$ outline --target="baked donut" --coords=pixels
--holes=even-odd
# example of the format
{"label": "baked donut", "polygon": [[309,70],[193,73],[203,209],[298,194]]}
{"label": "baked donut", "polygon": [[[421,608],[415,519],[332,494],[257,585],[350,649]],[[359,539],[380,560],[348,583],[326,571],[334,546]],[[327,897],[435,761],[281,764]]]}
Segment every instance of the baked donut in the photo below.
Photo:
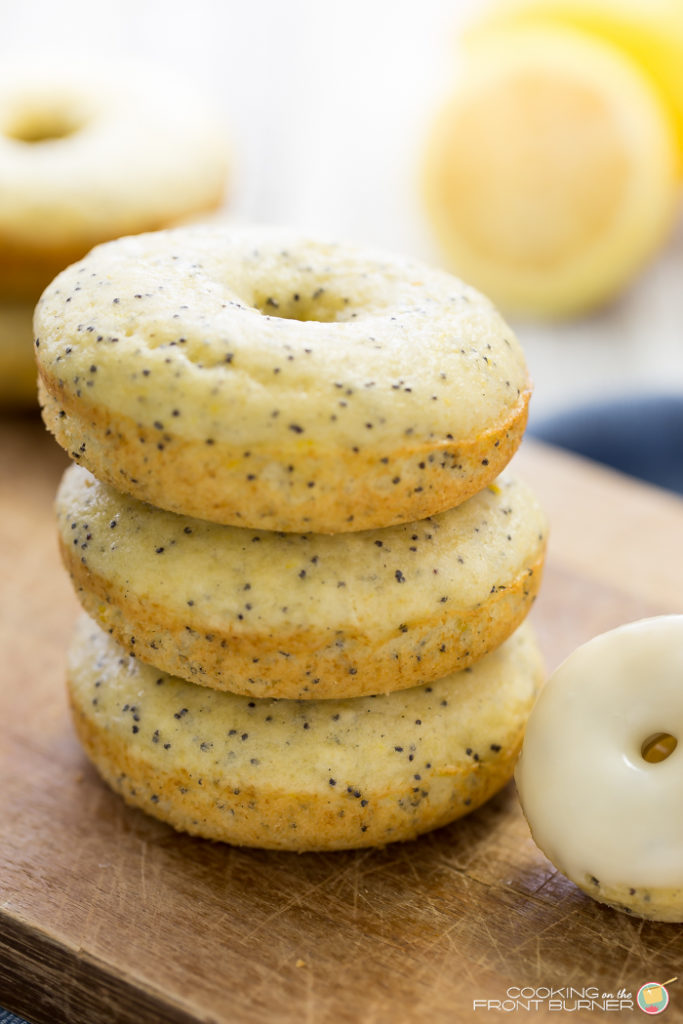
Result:
{"label": "baked donut", "polygon": [[33,352],[32,329],[33,305],[27,302],[0,302],[0,406],[25,406],[29,404],[35,405],[37,384],[36,364]]}
{"label": "baked donut", "polygon": [[518,480],[503,478],[456,508],[417,523],[340,535],[286,534],[224,526],[160,510],[115,491],[75,464],[65,474],[56,499],[62,557],[84,609],[133,655],[192,682],[258,697],[315,698],[357,696],[406,688],[462,669],[505,640],[527,614],[540,585],[547,530],[545,518],[533,494]]}
{"label": "baked donut", "polygon": [[58,65],[32,59],[19,64],[5,62],[0,72],[0,297],[33,300],[60,270],[86,253],[96,243],[122,235],[164,227],[219,205],[223,200],[228,164],[225,126],[191,85],[160,69],[118,63],[110,66],[61,60]]}
{"label": "baked donut", "polygon": [[[601,635],[575,650],[552,675],[531,716],[516,774],[519,796],[535,842],[561,872],[592,898],[633,915],[660,921],[683,921],[683,818],[680,813],[683,778],[683,745],[676,744],[683,734],[683,614],[639,620]],[[660,760],[654,760],[649,749],[660,740]]]}
{"label": "baked donut", "polygon": [[511,778],[524,727],[542,677],[541,656],[525,624],[505,644],[470,668],[425,686],[383,696],[324,701],[254,700],[193,685],[167,675],[131,657],[84,615],[77,627],[69,655],[68,682],[75,726],[86,752],[104,779],[129,803],[183,831],[232,844],[301,851],[375,846],[409,838],[452,821],[480,805]]}
{"label": "baked donut", "polygon": [[186,228],[121,239],[99,247],[58,276],[39,301],[34,322],[44,419],[61,445],[100,479],[154,505],[215,522],[274,530],[330,533],[382,527],[423,518],[463,502],[497,476],[518,446],[526,423],[530,387],[524,356],[512,333],[484,297],[446,273],[397,258],[301,238],[287,231],[216,226]]}

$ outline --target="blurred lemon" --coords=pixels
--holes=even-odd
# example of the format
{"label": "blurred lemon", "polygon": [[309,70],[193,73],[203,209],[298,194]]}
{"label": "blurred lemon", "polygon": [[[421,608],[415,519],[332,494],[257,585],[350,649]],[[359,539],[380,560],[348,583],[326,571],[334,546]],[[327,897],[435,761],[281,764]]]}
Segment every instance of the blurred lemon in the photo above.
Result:
{"label": "blurred lemon", "polygon": [[584,31],[616,47],[632,59],[650,79],[662,102],[669,108],[675,124],[679,158],[679,171],[683,170],[683,0],[498,0],[471,24],[464,35],[465,45],[476,45],[493,33],[525,26],[565,26]]}
{"label": "blurred lemon", "polygon": [[501,35],[494,33],[468,52],[457,89],[436,118],[429,140],[424,175],[426,205],[449,268],[480,288],[507,312],[553,317],[583,312],[613,297],[647,261],[672,225],[678,197],[675,133],[670,117],[639,68],[612,47],[571,29],[522,28]]}

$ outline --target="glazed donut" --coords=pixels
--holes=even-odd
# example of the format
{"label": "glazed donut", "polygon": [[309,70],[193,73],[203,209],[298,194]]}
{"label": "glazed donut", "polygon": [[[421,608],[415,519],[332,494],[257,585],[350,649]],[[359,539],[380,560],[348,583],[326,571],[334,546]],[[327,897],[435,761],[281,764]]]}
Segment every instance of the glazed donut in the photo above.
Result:
{"label": "glazed donut", "polygon": [[[531,716],[516,774],[519,796],[535,842],[560,871],[591,897],[624,912],[659,921],[683,921],[683,818],[680,812],[683,780],[683,744],[674,745],[683,735],[683,615],[671,615],[637,621],[604,634],[579,647],[552,675]],[[662,760],[652,761],[648,749],[657,738],[663,738]]]}
{"label": "glazed donut", "polygon": [[68,681],[74,724],[86,752],[104,779],[129,803],[183,831],[232,844],[301,851],[375,846],[412,837],[459,818],[484,802],[510,779],[525,723],[542,678],[540,655],[526,623],[505,644],[470,668],[432,684],[383,696],[324,701],[254,700],[189,684],[132,658],[84,615],[77,627],[69,655]]}
{"label": "glazed donut", "polygon": [[0,74],[0,296],[34,300],[59,270],[83,256],[97,242],[127,234],[165,227],[194,214],[214,208],[223,201],[228,162],[224,125],[190,85],[159,69],[117,63],[110,67],[61,60],[58,66],[30,59],[21,64],[4,64]]}
{"label": "glazed donut", "polygon": [[186,228],[122,239],[99,247],[58,276],[38,302],[34,324],[44,420],[66,450],[101,480],[159,507],[221,523],[274,530],[332,533],[382,527],[424,518],[460,503],[495,479],[516,450],[525,428],[530,388],[524,357],[516,339],[486,299],[447,273],[396,258],[301,238],[287,231],[216,226]]}
{"label": "glazed donut", "polygon": [[456,508],[418,523],[334,536],[273,533],[219,525],[160,510],[114,491],[74,464],[66,471],[56,500],[62,556],[84,609],[137,658],[195,683],[258,697],[323,698],[387,692],[423,683],[465,667],[502,642],[526,617],[540,585],[547,526],[535,496],[520,482],[503,478]]}

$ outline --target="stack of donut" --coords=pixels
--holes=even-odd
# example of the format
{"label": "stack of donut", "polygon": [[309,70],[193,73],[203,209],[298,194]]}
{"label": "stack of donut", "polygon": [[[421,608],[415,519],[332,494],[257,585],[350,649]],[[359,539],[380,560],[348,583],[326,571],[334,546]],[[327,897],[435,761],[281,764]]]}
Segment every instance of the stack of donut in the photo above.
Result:
{"label": "stack of donut", "polygon": [[384,845],[448,823],[481,804],[510,779],[543,668],[525,619],[538,589],[545,549],[546,521],[532,493],[504,470],[524,433],[530,389],[525,361],[516,339],[487,300],[449,274],[393,257],[298,237],[287,230],[186,227],[125,238],[100,246],[54,279],[35,311],[35,339],[44,421],[73,459],[56,501],[63,558],[85,612],[70,647],[68,685],[76,730],[97,770],[126,801],[186,832],[236,844],[302,851]]}
{"label": "stack of donut", "polygon": [[96,243],[128,234],[166,227],[215,208],[223,201],[228,163],[225,133],[220,119],[186,82],[148,68],[84,64],[64,59],[56,66],[32,59],[3,65],[0,71],[0,403],[18,406],[35,403],[36,380],[32,344],[32,313],[41,292],[59,271],[84,255]]}

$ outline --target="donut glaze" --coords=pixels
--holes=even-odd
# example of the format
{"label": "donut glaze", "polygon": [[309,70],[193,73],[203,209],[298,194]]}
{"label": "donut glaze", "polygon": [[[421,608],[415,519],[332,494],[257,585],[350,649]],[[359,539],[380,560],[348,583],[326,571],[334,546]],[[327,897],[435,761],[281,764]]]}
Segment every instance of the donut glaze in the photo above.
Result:
{"label": "donut glaze", "polygon": [[[591,896],[618,909],[654,920],[683,921],[683,654],[683,614],[643,619],[600,635],[574,651],[552,675],[532,712],[515,775],[520,799],[535,842],[560,871]],[[652,763],[643,756],[650,738],[664,733],[679,743],[662,761]]]}

